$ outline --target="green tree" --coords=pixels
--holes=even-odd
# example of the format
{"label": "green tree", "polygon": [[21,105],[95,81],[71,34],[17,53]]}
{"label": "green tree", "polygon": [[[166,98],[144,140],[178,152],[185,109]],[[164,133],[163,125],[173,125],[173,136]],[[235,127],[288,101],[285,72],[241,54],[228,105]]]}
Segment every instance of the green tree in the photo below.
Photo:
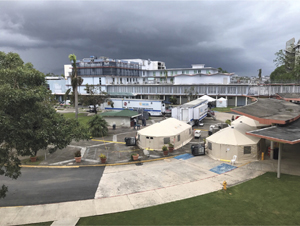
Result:
{"label": "green tree", "polygon": [[257,70],[259,71],[258,76],[258,77],[261,82],[262,78],[262,69]]}
{"label": "green tree", "polygon": [[279,50],[279,51],[275,53],[276,58],[273,61],[277,67],[270,75],[270,78],[272,82],[299,82],[300,78],[300,59],[295,59],[295,55],[294,53],[286,52],[283,50]]}
{"label": "green tree", "polygon": [[229,73],[227,71],[222,69],[220,66],[218,69],[219,74],[220,73]]}
{"label": "green tree", "polygon": [[85,89],[88,95],[82,95],[81,97],[81,101],[82,101],[84,105],[93,105],[95,114],[97,114],[97,109],[96,105],[100,105],[99,106],[105,102],[110,102],[110,105],[113,105],[113,103],[110,98],[110,95],[106,92],[101,90],[101,87],[94,85],[92,85],[86,84],[86,88]]}
{"label": "green tree", "polygon": [[90,131],[93,137],[102,137],[107,135],[108,133],[108,125],[106,121],[99,115],[95,115],[90,119],[88,123]]}
{"label": "green tree", "polygon": [[175,105],[177,104],[177,98],[175,96],[171,96],[169,99],[172,104]]}
{"label": "green tree", "polygon": [[74,99],[75,113],[75,118],[78,119],[78,92],[77,88],[83,83],[83,79],[77,75],[76,54],[70,54],[69,57],[70,62],[71,60],[72,68],[71,83],[73,90]]}
{"label": "green tree", "polygon": [[[6,54],[0,51],[0,126],[0,175],[4,175],[16,180],[20,174],[20,163],[19,156],[25,156],[36,155],[39,150],[44,149],[51,145],[54,150],[64,148],[74,139],[89,139],[88,130],[80,126],[77,120],[73,119],[69,121],[55,111],[51,104],[51,91],[47,90],[47,85],[44,74],[35,69],[29,64],[24,64],[18,54],[12,53]],[[5,197],[5,192],[7,191],[7,187],[3,185],[0,191],[0,198]]]}
{"label": "green tree", "polygon": [[184,93],[185,93],[188,98],[188,102],[189,101],[196,99],[198,95],[198,92],[196,91],[194,86],[192,86],[188,89],[185,89]]}

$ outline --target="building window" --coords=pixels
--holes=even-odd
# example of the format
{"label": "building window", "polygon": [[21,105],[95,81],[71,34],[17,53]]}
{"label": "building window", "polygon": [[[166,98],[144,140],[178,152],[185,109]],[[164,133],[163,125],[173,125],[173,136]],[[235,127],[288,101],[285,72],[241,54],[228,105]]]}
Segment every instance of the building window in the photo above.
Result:
{"label": "building window", "polygon": [[173,71],[171,71],[171,75],[173,75]]}
{"label": "building window", "polygon": [[153,76],[156,76],[156,72],[153,72]]}
{"label": "building window", "polygon": [[115,82],[115,78],[112,78],[112,82],[114,83]]}
{"label": "building window", "polygon": [[194,74],[197,74],[197,70],[194,70]]}
{"label": "building window", "polygon": [[207,146],[209,150],[212,150],[212,143],[210,142],[208,142],[208,146]]}
{"label": "building window", "polygon": [[143,71],[143,75],[145,75],[145,71]]}
{"label": "building window", "polygon": [[177,136],[178,139],[176,140],[180,141],[180,135]]}
{"label": "building window", "polygon": [[102,85],[101,80],[101,78],[99,78],[99,85]]}
{"label": "building window", "polygon": [[163,76],[163,72],[161,70],[160,75]]}
{"label": "building window", "polygon": [[244,154],[251,154],[251,146],[244,146]]}
{"label": "building window", "polygon": [[165,137],[164,140],[164,144],[169,144],[170,142],[170,137]]}

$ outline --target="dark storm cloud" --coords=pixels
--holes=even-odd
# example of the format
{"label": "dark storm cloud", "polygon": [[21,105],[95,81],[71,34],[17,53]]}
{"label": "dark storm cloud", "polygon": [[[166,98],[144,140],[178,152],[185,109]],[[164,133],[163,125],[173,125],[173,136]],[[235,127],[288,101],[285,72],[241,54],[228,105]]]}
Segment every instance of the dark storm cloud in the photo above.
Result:
{"label": "dark storm cloud", "polygon": [[187,67],[195,63],[203,63],[207,66],[220,67],[243,76],[256,76],[259,68],[263,68],[263,75],[268,74],[274,69],[273,61],[275,52],[284,47],[286,41],[293,37],[299,40],[300,36],[297,24],[300,18],[297,9],[297,2],[290,2],[226,1],[173,1],[161,2],[157,1],[149,2],[127,1],[65,1],[61,2],[51,1],[18,1],[14,2],[0,2],[0,51],[13,51],[19,53],[25,62],[29,61],[33,63],[36,68],[46,73],[51,72],[59,74],[63,73],[63,65],[69,63],[68,58],[69,53],[75,53],[79,59],[93,55],[114,58],[138,58],[165,61],[168,68]]}

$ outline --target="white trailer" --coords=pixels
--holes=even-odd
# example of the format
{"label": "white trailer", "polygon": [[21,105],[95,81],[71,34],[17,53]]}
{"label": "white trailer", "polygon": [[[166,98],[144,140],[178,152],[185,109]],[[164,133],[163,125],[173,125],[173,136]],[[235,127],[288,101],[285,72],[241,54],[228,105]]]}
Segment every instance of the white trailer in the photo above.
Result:
{"label": "white trailer", "polygon": [[111,98],[112,103],[113,101],[113,106],[111,106],[111,101],[104,103],[103,108],[109,110],[122,110],[126,109],[133,110],[143,109],[143,110],[148,112],[150,117],[151,116],[160,116],[164,114],[162,113],[166,113],[166,104],[162,102],[164,101],[158,100],[153,100],[133,99],[125,99]]}
{"label": "white trailer", "polygon": [[193,126],[194,125],[200,122],[206,117],[208,109],[208,101],[206,100],[201,99],[197,99],[195,100],[187,103],[173,108],[172,111],[172,117],[185,122]]}

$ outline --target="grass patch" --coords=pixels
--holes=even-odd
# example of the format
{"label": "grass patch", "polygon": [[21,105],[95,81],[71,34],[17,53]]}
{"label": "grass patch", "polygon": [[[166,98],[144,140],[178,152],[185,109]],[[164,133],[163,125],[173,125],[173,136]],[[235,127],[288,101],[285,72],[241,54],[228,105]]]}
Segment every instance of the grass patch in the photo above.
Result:
{"label": "grass patch", "polygon": [[[79,113],[78,116],[78,120],[80,124],[87,127],[88,126],[88,122],[91,118],[93,116],[87,116],[87,113]],[[75,113],[63,113],[62,115],[67,118],[75,118]]]}
{"label": "grass patch", "polygon": [[30,157],[25,159],[21,160],[21,164],[28,165],[39,165],[43,160],[44,162],[45,156],[43,155],[39,155],[41,156],[37,156],[37,158],[36,162],[31,162]]}
{"label": "grass patch", "polygon": [[300,213],[300,177],[296,176],[282,174],[280,179],[276,179],[276,173],[266,173],[266,174],[244,183],[230,188],[226,191],[220,191],[184,200],[137,210],[105,215],[81,218],[77,225],[299,225]]}
{"label": "grass patch", "polygon": [[228,107],[224,108],[226,107],[222,108],[213,108],[212,110],[219,112],[231,112],[231,108],[234,108],[234,106],[229,106],[231,107]]}

